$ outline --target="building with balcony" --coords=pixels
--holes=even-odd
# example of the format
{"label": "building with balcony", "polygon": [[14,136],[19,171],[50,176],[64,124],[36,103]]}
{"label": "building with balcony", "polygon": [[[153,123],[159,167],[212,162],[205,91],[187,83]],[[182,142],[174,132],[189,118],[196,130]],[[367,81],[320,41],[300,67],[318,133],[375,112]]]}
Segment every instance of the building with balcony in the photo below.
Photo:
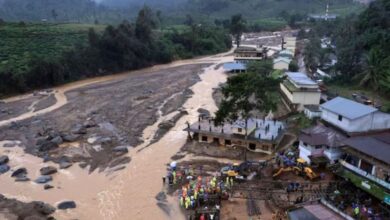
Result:
{"label": "building with balcony", "polygon": [[244,63],[246,62],[262,60],[264,55],[263,49],[261,48],[246,46],[240,46],[234,50],[234,59],[235,61],[244,62]]}
{"label": "building with balcony", "polygon": [[386,132],[386,133],[364,136],[353,137],[345,140],[343,150],[344,154],[340,162],[341,168],[336,172],[341,176],[351,181],[353,184],[369,193],[384,203],[390,206],[390,132]]}
{"label": "building with balcony", "polygon": [[334,126],[342,130],[350,135],[361,133],[377,131],[386,130],[390,129],[390,114],[385,113],[381,112],[376,108],[366,105],[347,99],[341,97],[337,97],[321,105],[320,108],[322,112],[321,119]]}
{"label": "building with balcony", "polygon": [[210,119],[203,119],[199,118],[199,121],[189,126],[186,130],[190,132],[192,139],[201,142],[214,143],[220,146],[236,146],[245,148],[250,151],[271,154],[274,152],[276,147],[285,131],[285,123],[278,121],[268,120],[252,118],[247,120],[247,124],[244,120],[238,120],[233,123],[227,123],[227,122],[220,126],[215,126],[213,121]]}
{"label": "building with balcony", "polygon": [[286,103],[292,111],[303,111],[305,105],[319,105],[321,93],[318,84],[307,76],[306,74],[298,72],[286,72],[287,77],[280,85],[281,93]]}

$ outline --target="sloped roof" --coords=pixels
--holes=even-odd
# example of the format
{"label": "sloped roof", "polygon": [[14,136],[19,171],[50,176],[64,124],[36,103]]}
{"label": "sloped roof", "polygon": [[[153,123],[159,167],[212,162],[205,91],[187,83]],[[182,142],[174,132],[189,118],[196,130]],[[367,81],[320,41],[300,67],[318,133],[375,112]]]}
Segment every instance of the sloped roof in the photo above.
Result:
{"label": "sloped roof", "polygon": [[286,74],[290,80],[299,85],[309,85],[314,86],[312,85],[317,85],[317,83],[308,77],[305,73],[297,72],[287,72]]}
{"label": "sloped roof", "polygon": [[301,132],[298,139],[313,146],[321,145],[325,145],[331,147],[339,147],[344,145],[343,141],[347,138],[345,135],[334,129],[330,127],[327,127],[323,125],[316,125],[316,126],[301,130]]}
{"label": "sloped roof", "polygon": [[246,65],[240,62],[231,62],[223,64],[223,68],[228,71],[237,70],[246,70]]}
{"label": "sloped roof", "polygon": [[378,111],[379,110],[371,106],[366,105],[347,99],[341,97],[337,97],[321,105],[321,108],[324,109],[328,110],[342,116],[346,118],[353,119],[359,118],[363,116],[367,115],[376,111]]}
{"label": "sloped roof", "polygon": [[386,132],[386,133],[374,135],[366,136],[362,136],[350,138],[343,141],[344,144],[358,151],[382,161],[388,164],[390,164],[390,132]]}
{"label": "sloped roof", "polygon": [[274,64],[280,62],[284,62],[288,64],[291,62],[291,59],[284,57],[279,57],[275,59],[274,60],[273,62]]}

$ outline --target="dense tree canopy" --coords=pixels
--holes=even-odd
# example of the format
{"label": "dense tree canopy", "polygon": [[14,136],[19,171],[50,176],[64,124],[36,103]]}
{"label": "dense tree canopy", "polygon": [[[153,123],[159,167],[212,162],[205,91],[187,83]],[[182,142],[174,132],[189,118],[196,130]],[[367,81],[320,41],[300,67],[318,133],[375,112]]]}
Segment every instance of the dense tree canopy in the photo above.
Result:
{"label": "dense tree canopy", "polygon": [[222,86],[223,99],[219,108],[216,114],[215,122],[218,124],[226,121],[232,121],[240,118],[243,119],[247,119],[252,116],[253,111],[267,113],[272,110],[276,110],[277,103],[276,102],[275,92],[280,81],[269,76],[272,71],[272,66],[269,61],[263,61],[256,64],[250,64],[249,71],[228,78],[228,80],[226,84]]}

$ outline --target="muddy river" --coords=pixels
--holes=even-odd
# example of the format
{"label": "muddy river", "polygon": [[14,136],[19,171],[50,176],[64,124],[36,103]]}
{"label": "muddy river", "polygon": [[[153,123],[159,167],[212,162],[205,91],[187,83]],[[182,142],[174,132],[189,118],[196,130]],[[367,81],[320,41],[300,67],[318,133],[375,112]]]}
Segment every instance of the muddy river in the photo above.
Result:
{"label": "muddy river", "polygon": [[[86,169],[82,169],[76,164],[65,170],[60,170],[54,176],[52,184],[56,188],[45,191],[41,185],[36,184],[32,181],[27,183],[15,183],[8,173],[0,176],[0,193],[12,198],[16,198],[22,201],[40,200],[55,205],[59,202],[65,200],[75,200],[78,208],[65,211],[57,210],[53,217],[61,219],[185,219],[179,208],[175,197],[168,197],[165,211],[158,206],[155,196],[164,189],[161,178],[166,174],[166,164],[170,163],[170,158],[179,151],[186,141],[187,133],[183,130],[186,126],[186,122],[196,122],[198,115],[197,109],[203,108],[215,113],[217,108],[212,96],[213,89],[226,80],[226,75],[221,68],[215,69],[220,63],[232,61],[234,57],[223,54],[214,56],[197,59],[175,62],[171,64],[154,66],[151,70],[194,63],[214,63],[207,67],[200,76],[201,80],[190,88],[194,92],[193,96],[186,101],[183,106],[189,114],[182,117],[171,130],[157,142],[150,144],[158,128],[158,124],[173,117],[173,113],[162,116],[161,107],[157,113],[158,118],[157,122],[144,129],[143,135],[144,143],[130,150],[128,154],[132,159],[125,169],[114,172],[107,170],[100,172],[96,171],[90,174]],[[30,111],[12,119],[0,121],[0,126],[16,121],[47,113],[61,107],[67,103],[65,92],[99,82],[103,82],[125,77],[127,73],[102,77],[77,82],[55,88],[55,97],[57,101],[53,106],[37,111]],[[8,142],[3,140],[0,144],[0,155],[7,155],[11,158],[10,163],[11,167],[26,167],[29,172],[29,177],[33,180],[39,176],[39,169],[44,166],[51,165],[58,167],[58,165],[49,163],[43,163],[42,159],[23,152],[21,147],[6,148],[2,146]],[[11,100],[18,100],[17,96]]]}

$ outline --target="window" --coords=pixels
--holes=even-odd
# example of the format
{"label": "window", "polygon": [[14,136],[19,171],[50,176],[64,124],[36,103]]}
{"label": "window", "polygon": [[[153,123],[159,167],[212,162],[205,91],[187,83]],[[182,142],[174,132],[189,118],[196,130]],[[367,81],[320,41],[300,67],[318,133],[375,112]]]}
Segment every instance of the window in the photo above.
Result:
{"label": "window", "polygon": [[208,140],[207,136],[202,136],[202,141],[207,142]]}
{"label": "window", "polygon": [[373,165],[368,162],[364,160],[361,160],[360,169],[364,170],[365,171],[370,174],[372,174],[373,169]]}
{"label": "window", "polygon": [[231,145],[231,140],[225,140],[225,145]]}
{"label": "window", "polygon": [[342,121],[343,117],[340,115],[338,115],[338,120],[341,121]]}
{"label": "window", "polygon": [[322,147],[322,145],[319,145],[315,146],[315,149],[321,149]]}
{"label": "window", "polygon": [[238,132],[241,133],[242,132],[242,128],[238,128]]}
{"label": "window", "polygon": [[249,144],[249,149],[252,150],[256,150],[256,144],[252,143]]}

